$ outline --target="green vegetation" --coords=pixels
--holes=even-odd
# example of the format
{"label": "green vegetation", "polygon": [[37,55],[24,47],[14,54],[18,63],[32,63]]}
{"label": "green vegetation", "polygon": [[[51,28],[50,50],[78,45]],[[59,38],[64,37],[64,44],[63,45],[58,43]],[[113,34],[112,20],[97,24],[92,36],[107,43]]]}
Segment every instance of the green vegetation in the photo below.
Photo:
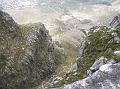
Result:
{"label": "green vegetation", "polygon": [[[54,62],[56,65],[57,66],[56,73],[58,73],[61,75],[59,76],[66,74],[67,71],[64,70],[64,66],[65,68],[67,64],[68,70],[70,70],[71,63],[70,62],[73,57],[74,59],[74,57],[71,50],[66,47],[64,46],[66,45],[61,44],[57,41],[55,41],[54,47],[55,45],[54,49],[55,48],[53,52],[53,56]],[[66,70],[67,70],[67,69],[66,68]],[[60,73],[60,72],[61,72],[62,73]]]}
{"label": "green vegetation", "polygon": [[116,33],[119,37],[120,35],[120,28],[114,28],[114,30],[110,30],[108,27],[104,26],[101,26],[99,30],[95,32],[92,29],[89,33],[87,40],[85,44],[86,45],[84,50],[83,57],[79,60],[78,61],[78,65],[80,74],[79,78],[81,79],[84,78],[85,74],[86,75],[87,70],[89,70],[89,69],[95,61],[97,59],[102,56],[106,57],[108,60],[111,59],[115,59],[114,51],[117,50],[118,47],[119,49],[120,45],[120,44],[115,42],[114,37],[112,34],[112,33]]}
{"label": "green vegetation", "polygon": [[59,51],[59,49],[55,49],[53,54],[55,54],[53,56],[54,62],[56,65],[56,66],[63,63],[62,62],[60,59],[65,60],[66,59],[66,55]]}
{"label": "green vegetation", "polygon": [[9,23],[4,20],[0,20],[0,28],[7,28],[5,29],[9,28]]}
{"label": "green vegetation", "polygon": [[0,27],[7,25],[3,22],[5,21],[0,21]]}
{"label": "green vegetation", "polygon": [[120,28],[116,28],[112,29],[112,30],[105,26],[101,26],[98,31],[94,32],[94,30],[90,30],[89,35],[88,33],[87,42],[86,40],[84,51],[82,56],[79,60],[78,58],[77,64],[78,62],[78,72],[75,76],[74,73],[70,73],[66,74],[65,78],[59,82],[54,85],[56,87],[63,86],[64,84],[68,84],[78,80],[83,79],[86,75],[87,70],[89,70],[92,65],[95,61],[97,59],[102,56],[106,57],[108,60],[111,59],[115,59],[116,61],[120,61],[120,58],[118,58],[114,55],[114,51],[118,49],[119,47],[120,49],[120,45],[118,42],[117,44],[115,40],[114,39],[114,35],[113,37],[112,33],[116,33],[119,38],[120,36]]}
{"label": "green vegetation", "polygon": [[[62,43],[58,45],[57,43],[58,47],[59,45],[60,50],[59,48],[55,53],[54,51],[54,56],[55,54],[57,61],[58,59],[57,63],[59,63],[59,65],[57,64],[58,67],[56,71],[59,75],[60,76],[64,76],[65,74],[70,72],[72,68],[72,66],[75,62],[76,64],[76,59],[77,57],[76,56],[78,51],[79,50],[75,48],[72,44],[68,43],[65,41],[64,42],[60,42]],[[59,55],[56,55],[57,54]]]}
{"label": "green vegetation", "polygon": [[0,70],[5,66],[3,65],[7,65],[6,64],[7,59],[5,55],[0,55]]}

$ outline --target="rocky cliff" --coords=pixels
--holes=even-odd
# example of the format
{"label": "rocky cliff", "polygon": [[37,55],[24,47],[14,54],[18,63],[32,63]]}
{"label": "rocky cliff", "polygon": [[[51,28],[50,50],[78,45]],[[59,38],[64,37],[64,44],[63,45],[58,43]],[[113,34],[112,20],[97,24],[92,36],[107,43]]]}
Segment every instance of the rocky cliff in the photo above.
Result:
{"label": "rocky cliff", "polygon": [[54,64],[52,58],[52,53],[54,49],[51,37],[50,37],[48,32],[42,23],[29,24],[25,25],[19,25],[14,21],[10,15],[4,12],[0,11],[0,89],[26,89],[39,85],[42,81],[44,79],[52,73],[54,72]]}

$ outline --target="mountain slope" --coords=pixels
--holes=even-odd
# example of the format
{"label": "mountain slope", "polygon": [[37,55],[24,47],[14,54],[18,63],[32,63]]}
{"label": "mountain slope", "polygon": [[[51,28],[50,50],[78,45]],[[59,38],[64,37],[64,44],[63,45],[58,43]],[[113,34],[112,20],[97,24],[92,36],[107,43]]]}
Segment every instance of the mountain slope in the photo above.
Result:
{"label": "mountain slope", "polygon": [[[119,67],[120,69],[120,27],[118,26],[113,27],[109,27],[109,28],[105,26],[99,26],[91,28],[89,33],[88,34],[85,45],[84,50],[82,56],[82,57],[77,60],[78,62],[78,67],[77,74],[73,73],[69,73],[65,78],[58,83],[59,84],[58,86],[64,85],[64,87],[58,88],[54,88],[57,89],[118,89],[120,88],[119,83],[120,85],[119,73],[120,75]],[[72,82],[73,82],[75,83],[70,84],[68,84]],[[75,82],[73,81],[77,81]],[[67,84],[69,85],[66,85]]]}

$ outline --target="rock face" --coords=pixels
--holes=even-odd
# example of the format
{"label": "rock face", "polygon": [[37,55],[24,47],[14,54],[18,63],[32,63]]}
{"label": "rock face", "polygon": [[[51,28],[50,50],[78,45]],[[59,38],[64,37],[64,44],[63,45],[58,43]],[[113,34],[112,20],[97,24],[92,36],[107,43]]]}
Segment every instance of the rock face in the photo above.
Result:
{"label": "rock face", "polygon": [[62,88],[55,88],[58,89],[120,89],[120,72],[119,67],[120,69],[120,63],[114,63],[116,64],[108,63],[106,64],[105,64],[98,69],[100,70],[98,70],[90,76],[89,76],[86,78],[80,81],[75,82],[72,84],[67,85]]}
{"label": "rock face", "polygon": [[18,25],[7,13],[0,11],[0,89],[27,89],[35,86],[40,84],[42,81],[44,79],[52,73],[54,72],[54,64],[52,59],[52,52],[54,48],[52,44],[52,42],[51,38],[48,33],[48,32],[42,23],[38,23],[25,25]]}
{"label": "rock face", "polygon": [[15,23],[15,21],[11,18],[13,17],[10,17],[7,13],[0,11],[0,34],[2,35],[6,35],[10,37],[15,37],[17,35],[17,31],[18,27],[17,23]]}

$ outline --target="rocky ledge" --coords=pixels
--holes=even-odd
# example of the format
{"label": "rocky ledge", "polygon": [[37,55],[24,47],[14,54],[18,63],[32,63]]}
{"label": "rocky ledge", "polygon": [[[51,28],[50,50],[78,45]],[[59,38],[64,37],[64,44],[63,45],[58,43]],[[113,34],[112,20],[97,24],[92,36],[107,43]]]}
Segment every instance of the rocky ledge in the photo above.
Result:
{"label": "rocky ledge", "polygon": [[[120,63],[116,63],[111,61],[112,62],[109,62],[105,64],[104,64],[100,67],[99,68],[97,71],[92,74],[91,74],[86,78],[82,80],[78,81],[68,85],[63,86],[65,87],[57,88],[53,88],[56,89],[120,89]],[[103,63],[101,62],[100,62],[97,67]],[[99,62],[94,62],[97,63]]]}

